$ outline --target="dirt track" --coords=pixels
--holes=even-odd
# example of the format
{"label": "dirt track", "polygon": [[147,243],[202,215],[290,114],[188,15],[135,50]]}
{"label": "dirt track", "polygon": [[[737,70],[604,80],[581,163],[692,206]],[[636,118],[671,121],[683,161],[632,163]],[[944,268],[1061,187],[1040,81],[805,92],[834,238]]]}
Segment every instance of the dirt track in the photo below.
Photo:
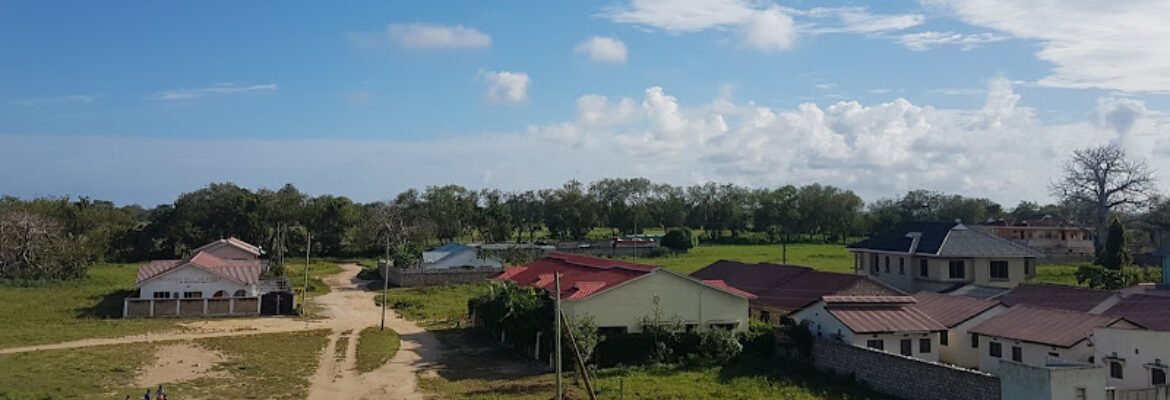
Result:
{"label": "dirt track", "polygon": [[[387,399],[423,399],[422,394],[417,389],[417,373],[436,364],[442,352],[440,342],[431,334],[388,309],[386,326],[402,335],[401,348],[390,362],[378,369],[364,374],[358,374],[355,368],[358,331],[364,328],[379,325],[381,310],[373,301],[376,293],[362,289],[367,282],[355,279],[361,268],[353,264],[341,265],[342,272],[323,279],[332,288],[330,293],[317,297],[313,301],[324,306],[324,320],[307,321],[290,318],[259,318],[210,320],[184,324],[180,331],[154,333],[115,338],[91,339],[43,345],[0,349],[0,354],[4,354],[147,342],[182,341],[205,338],[239,336],[323,329],[331,329],[328,345],[319,356],[318,370],[312,379],[308,399],[368,398]],[[338,359],[334,354],[340,340],[348,340],[345,357]]]}

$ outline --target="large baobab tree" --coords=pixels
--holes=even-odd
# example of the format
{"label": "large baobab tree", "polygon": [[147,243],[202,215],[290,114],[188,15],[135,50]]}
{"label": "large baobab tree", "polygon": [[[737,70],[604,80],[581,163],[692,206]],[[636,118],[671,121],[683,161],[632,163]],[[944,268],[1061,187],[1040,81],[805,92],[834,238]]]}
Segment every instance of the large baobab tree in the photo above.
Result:
{"label": "large baobab tree", "polygon": [[1062,178],[1052,184],[1050,188],[1052,195],[1067,203],[1082,205],[1090,209],[1095,220],[1092,221],[1096,229],[1095,243],[1098,249],[1102,248],[1109,223],[1110,213],[1116,209],[1139,206],[1145,203],[1154,194],[1155,177],[1145,161],[1128,158],[1124,150],[1114,144],[1075,150],[1073,155],[1065,164]]}

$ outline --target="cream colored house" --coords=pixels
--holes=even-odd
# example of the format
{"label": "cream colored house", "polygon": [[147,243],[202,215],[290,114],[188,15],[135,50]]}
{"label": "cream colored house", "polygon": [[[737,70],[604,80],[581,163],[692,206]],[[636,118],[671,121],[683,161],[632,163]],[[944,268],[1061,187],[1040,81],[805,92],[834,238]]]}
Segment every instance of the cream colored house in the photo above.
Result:
{"label": "cream colored house", "polygon": [[929,361],[939,361],[939,335],[946,332],[946,327],[919,310],[915,307],[916,299],[908,296],[824,296],[820,301],[791,315],[793,321],[805,325],[814,336],[834,339],[860,347],[866,347]]}
{"label": "cream colored house", "polygon": [[1108,386],[1120,389],[1142,389],[1167,385],[1170,372],[1170,332],[1112,328],[1114,327],[1103,327],[1095,330],[1092,336],[1093,349],[1096,363],[1104,367],[1108,374]]}
{"label": "cream colored house", "polygon": [[947,331],[940,333],[939,361],[976,370],[979,366],[981,354],[978,348],[973,347],[969,329],[1007,310],[1006,306],[995,300],[987,300],[927,292],[921,292],[913,296],[917,301],[916,308],[947,327]]}
{"label": "cream colored house", "polygon": [[847,247],[854,255],[854,267],[857,274],[870,276],[900,290],[911,293],[922,291],[940,292],[967,284],[991,287],[1012,288],[1035,276],[1035,260],[1042,254],[1024,245],[957,223],[913,223],[872,237]]}
{"label": "cream colored house", "polygon": [[201,253],[207,253],[223,260],[239,260],[243,261],[252,260],[258,260],[262,254],[262,250],[259,247],[243,241],[234,237],[217,240],[192,250],[190,254],[195,255]]}
{"label": "cream colored house", "polygon": [[560,274],[562,308],[568,318],[591,317],[602,333],[608,335],[641,331],[644,318],[656,314],[680,322],[689,330],[722,329],[744,332],[749,326],[749,300],[753,295],[733,288],[718,280],[705,281],[691,278],[656,266],[574,254],[555,252],[524,266],[509,268],[494,279],[510,280],[521,286],[539,287],[551,294],[555,290],[554,274]]}
{"label": "cream colored house", "polygon": [[1001,359],[1033,366],[1042,367],[1060,362],[1094,363],[1095,358],[1094,344],[1089,339],[1095,329],[1108,327],[1123,329],[1143,329],[1121,317],[1089,314],[1081,312],[1024,306],[1020,305],[1011,308],[971,328],[971,346],[980,352],[979,370],[997,375]]}

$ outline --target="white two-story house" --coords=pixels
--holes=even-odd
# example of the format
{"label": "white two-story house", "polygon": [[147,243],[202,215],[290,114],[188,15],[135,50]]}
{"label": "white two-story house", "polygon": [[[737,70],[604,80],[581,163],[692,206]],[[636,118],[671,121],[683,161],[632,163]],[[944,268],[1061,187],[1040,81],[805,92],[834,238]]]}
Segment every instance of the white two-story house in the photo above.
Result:
{"label": "white two-story house", "polygon": [[857,274],[867,275],[905,292],[914,293],[921,291],[943,292],[967,285],[1007,288],[1015,287],[1035,275],[1035,259],[1042,255],[1036,250],[980,230],[971,229],[960,223],[923,222],[903,225],[899,228],[876,235],[847,247],[854,255],[854,266]]}

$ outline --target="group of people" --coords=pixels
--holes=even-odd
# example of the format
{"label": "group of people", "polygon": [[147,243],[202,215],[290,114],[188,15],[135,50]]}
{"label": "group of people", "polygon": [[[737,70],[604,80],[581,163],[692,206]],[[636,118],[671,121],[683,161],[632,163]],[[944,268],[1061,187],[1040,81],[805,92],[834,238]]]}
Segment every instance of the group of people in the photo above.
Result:
{"label": "group of people", "polygon": [[[167,400],[167,395],[164,390],[162,385],[160,384],[155,392],[153,399],[156,400]],[[151,389],[147,388],[142,400],[152,400]],[[125,400],[130,400],[132,396],[128,395],[125,398]]]}

